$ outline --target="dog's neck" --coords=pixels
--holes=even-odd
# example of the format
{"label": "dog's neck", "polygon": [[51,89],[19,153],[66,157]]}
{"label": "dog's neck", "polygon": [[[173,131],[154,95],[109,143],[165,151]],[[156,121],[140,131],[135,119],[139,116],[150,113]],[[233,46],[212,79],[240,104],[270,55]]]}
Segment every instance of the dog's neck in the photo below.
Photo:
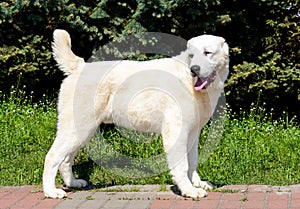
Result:
{"label": "dog's neck", "polygon": [[183,50],[185,51],[181,51],[180,54],[173,57],[171,58],[175,59],[175,60],[180,62],[188,66],[188,60],[189,62],[188,58],[188,54],[187,50]]}

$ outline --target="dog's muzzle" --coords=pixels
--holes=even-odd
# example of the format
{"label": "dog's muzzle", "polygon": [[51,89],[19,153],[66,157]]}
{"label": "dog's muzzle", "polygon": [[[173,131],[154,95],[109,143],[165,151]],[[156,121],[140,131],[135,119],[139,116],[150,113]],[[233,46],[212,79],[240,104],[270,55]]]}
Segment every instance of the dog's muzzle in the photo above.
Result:
{"label": "dog's muzzle", "polygon": [[200,72],[201,68],[201,67],[197,65],[192,65],[190,69],[191,70],[191,74],[193,77],[197,77],[197,80],[194,86],[194,90],[198,91],[204,89],[205,89],[215,80],[217,76],[216,71],[213,71],[209,76],[205,77],[199,77]]}
{"label": "dog's muzzle", "polygon": [[195,77],[198,75],[199,75],[200,71],[200,69],[201,69],[199,65],[192,65],[194,66],[190,66],[192,67],[190,68],[192,76]]}

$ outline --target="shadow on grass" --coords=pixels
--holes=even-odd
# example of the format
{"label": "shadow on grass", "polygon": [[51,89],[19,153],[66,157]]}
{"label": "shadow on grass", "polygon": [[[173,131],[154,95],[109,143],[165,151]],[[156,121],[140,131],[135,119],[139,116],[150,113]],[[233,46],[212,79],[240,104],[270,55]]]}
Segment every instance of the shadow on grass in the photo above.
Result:
{"label": "shadow on grass", "polygon": [[83,179],[87,181],[88,183],[88,185],[86,187],[82,188],[64,188],[69,191],[74,191],[89,190],[102,188],[109,185],[99,185],[101,184],[94,185],[94,184],[90,182],[90,177],[92,174],[94,170],[94,162],[90,159],[87,160],[76,164],[72,166],[74,173],[77,173],[79,179]]}

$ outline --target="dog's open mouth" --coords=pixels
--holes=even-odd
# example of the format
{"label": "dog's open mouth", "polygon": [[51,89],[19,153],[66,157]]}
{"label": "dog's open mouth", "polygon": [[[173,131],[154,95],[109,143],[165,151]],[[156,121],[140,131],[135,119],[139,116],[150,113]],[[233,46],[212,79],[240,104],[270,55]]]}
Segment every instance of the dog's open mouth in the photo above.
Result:
{"label": "dog's open mouth", "polygon": [[197,80],[194,86],[194,90],[198,91],[204,89],[205,89],[215,80],[217,75],[216,76],[216,71],[213,71],[209,76],[205,77],[197,77]]}

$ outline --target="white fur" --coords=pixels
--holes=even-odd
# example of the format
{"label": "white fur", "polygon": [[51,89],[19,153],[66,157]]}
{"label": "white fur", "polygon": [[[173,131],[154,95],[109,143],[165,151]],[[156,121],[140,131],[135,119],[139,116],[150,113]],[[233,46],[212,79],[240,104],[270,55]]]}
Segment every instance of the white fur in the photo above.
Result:
{"label": "white fur", "polygon": [[[43,178],[43,189],[46,197],[59,198],[66,196],[66,192],[55,187],[55,177],[59,169],[66,186],[73,187],[87,187],[87,182],[83,180],[74,178],[72,171],[72,162],[79,149],[87,143],[101,123],[113,123],[120,126],[140,131],[161,133],[169,167],[174,180],[184,196],[193,197],[203,197],[207,195],[205,189],[212,189],[212,185],[208,182],[201,181],[196,169],[198,162],[198,140],[200,130],[210,119],[222,91],[224,82],[228,74],[228,47],[223,38],[209,35],[198,36],[189,41],[186,51],[175,57],[142,62],[134,61],[110,61],[90,63],[86,63],[80,58],[73,54],[69,34],[63,30],[55,30],[53,48],[54,57],[58,63],[61,70],[68,75],[62,83],[59,95],[57,132],[55,140],[46,157]],[[201,66],[199,77],[204,77],[216,70],[218,77],[206,90],[195,91],[193,87],[197,79],[191,76],[190,69],[191,63]],[[204,50],[211,50],[211,54],[203,56]],[[188,57],[193,52],[193,58]]]}

